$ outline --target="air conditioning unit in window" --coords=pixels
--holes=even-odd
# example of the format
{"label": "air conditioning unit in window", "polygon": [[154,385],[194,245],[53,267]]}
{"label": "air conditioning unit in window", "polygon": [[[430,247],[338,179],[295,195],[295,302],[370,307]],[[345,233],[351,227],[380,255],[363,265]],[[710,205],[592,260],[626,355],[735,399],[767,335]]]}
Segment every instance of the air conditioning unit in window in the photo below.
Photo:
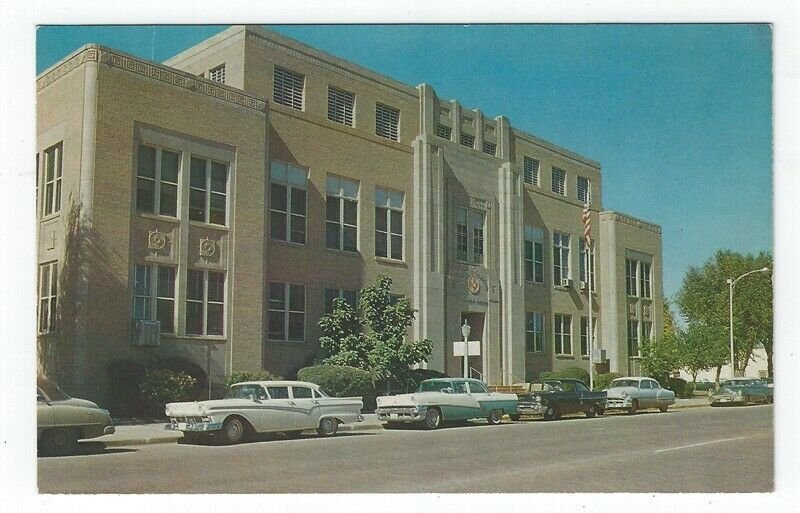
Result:
{"label": "air conditioning unit in window", "polygon": [[580,289],[582,290],[586,290],[588,287],[588,283],[585,281],[581,280],[580,283]]}
{"label": "air conditioning unit in window", "polygon": [[146,347],[156,347],[160,345],[160,321],[146,320],[134,320],[132,330],[132,345]]}
{"label": "air conditioning unit in window", "polygon": [[572,280],[567,278],[562,278],[560,283],[561,287],[570,287],[572,284]]}

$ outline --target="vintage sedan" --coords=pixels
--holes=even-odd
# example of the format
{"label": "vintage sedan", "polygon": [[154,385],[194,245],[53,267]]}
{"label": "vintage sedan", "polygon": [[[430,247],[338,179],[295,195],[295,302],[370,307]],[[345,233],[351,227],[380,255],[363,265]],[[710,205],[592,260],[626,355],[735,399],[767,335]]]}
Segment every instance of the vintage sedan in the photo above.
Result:
{"label": "vintage sedan", "polygon": [[72,454],[77,447],[78,440],[98,437],[107,434],[113,434],[115,430],[109,412],[90,401],[71,397],[62,391],[58,385],[44,378],[37,378],[37,437],[39,450],[43,455],[60,456]]}
{"label": "vintage sedan", "polygon": [[639,409],[658,408],[662,413],[668,411],[668,406],[675,403],[675,392],[662,388],[655,379],[644,377],[625,377],[613,380],[606,391],[607,393],[606,410],[621,409],[626,410],[628,414],[635,414]]}
{"label": "vintage sedan", "polygon": [[521,415],[541,415],[546,420],[555,420],[566,414],[583,413],[589,418],[604,414],[607,393],[603,391],[597,392],[591,391],[581,380],[563,378],[561,379],[547,379],[524,384],[525,392],[517,393],[519,402],[517,415],[511,415],[512,420],[518,420]]}
{"label": "vintage sedan", "polygon": [[774,388],[769,386],[759,379],[755,378],[731,378],[720,383],[720,387],[716,391],[712,390],[709,391],[709,401],[711,406],[717,406],[725,404],[732,404],[745,405],[751,403],[772,403],[774,395]]}
{"label": "vintage sedan", "polygon": [[281,432],[289,436],[297,436],[305,430],[315,429],[320,436],[330,437],[336,434],[339,424],[362,422],[363,418],[360,412],[364,404],[361,397],[331,398],[314,383],[295,381],[259,381],[238,383],[230,387],[226,398],[218,400],[170,403],[166,405],[165,411],[170,420],[169,429],[182,431],[188,440],[211,436],[225,444],[237,444],[251,434]]}
{"label": "vintage sedan", "polygon": [[504,414],[515,415],[517,411],[518,399],[516,394],[490,392],[485,384],[477,379],[457,378],[438,378],[422,381],[415,393],[378,397],[376,413],[379,420],[387,423],[387,427],[394,427],[402,423],[419,423],[427,429],[437,429],[443,422],[462,421],[479,418],[486,418],[490,424],[499,424]]}

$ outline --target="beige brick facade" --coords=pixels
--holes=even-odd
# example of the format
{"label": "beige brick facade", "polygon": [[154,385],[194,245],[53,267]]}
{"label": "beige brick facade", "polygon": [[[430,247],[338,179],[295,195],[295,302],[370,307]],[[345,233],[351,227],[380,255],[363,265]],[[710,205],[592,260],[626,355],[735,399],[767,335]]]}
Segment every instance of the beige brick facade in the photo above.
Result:
{"label": "beige brick facade", "polygon": [[[99,46],[87,46],[40,75],[38,79],[38,161],[53,144],[63,144],[62,207],[56,215],[42,216],[43,170],[39,169],[39,264],[56,261],[60,272],[57,328],[40,336],[40,365],[69,391],[103,400],[108,392],[107,363],[120,358],[143,362],[170,355],[182,355],[209,369],[216,385],[232,370],[265,368],[288,377],[311,361],[317,349],[318,320],[325,310],[326,289],[357,290],[385,273],[394,279],[394,292],[410,298],[419,315],[409,337],[432,339],[435,348],[427,366],[459,376],[462,367],[452,348],[465,318],[473,325],[472,339],[481,340],[481,356],[472,358],[469,365],[491,384],[509,383],[536,377],[541,371],[573,366],[589,367],[588,357],[581,355],[580,320],[587,313],[586,290],[581,288],[579,242],[583,228],[577,180],[590,187],[596,254],[595,318],[598,325],[596,347],[605,348],[612,371],[629,365],[618,336],[627,324],[624,307],[605,309],[611,293],[625,287],[625,255],[632,251],[652,255],[653,304],[661,302],[660,232],[653,225],[629,223],[612,233],[603,226],[600,164],[513,128],[506,117],[486,118],[482,113],[439,98],[430,84],[411,87],[260,28],[247,26],[225,31],[159,65]],[[199,186],[201,162],[225,167],[225,222],[210,222],[213,190]],[[134,345],[137,315],[155,319],[172,301],[173,331],[161,334],[158,348]],[[142,176],[141,148],[151,149],[162,169],[156,172],[154,205],[175,205],[175,212],[147,213],[138,205],[152,180]],[[329,120],[329,93],[352,99],[352,126]],[[276,100],[274,79],[278,71],[303,86],[294,104]],[[380,110],[395,114],[396,140],[376,135]],[[558,254],[566,282],[554,283],[554,234],[564,248]],[[389,192],[401,204],[392,215],[375,207]],[[526,234],[538,237],[536,258],[526,258]],[[209,71],[224,66],[224,86],[208,79]],[[532,313],[541,314],[541,334],[533,343]],[[202,309],[204,334],[188,334],[195,329],[196,309]],[[563,191],[553,192],[553,168],[564,176]],[[178,154],[176,184],[165,166]],[[396,235],[381,235],[384,214]],[[217,331],[217,304],[223,305],[221,334]],[[348,247],[351,226],[355,226],[355,252]],[[341,201],[328,193],[335,184],[343,192]],[[654,330],[660,329],[660,308],[655,307]],[[219,300],[218,279],[224,280],[224,299]],[[532,181],[530,164],[536,161],[538,177]],[[395,251],[385,257],[375,244]],[[196,205],[205,196],[205,215]],[[278,176],[295,176],[293,186]]]}

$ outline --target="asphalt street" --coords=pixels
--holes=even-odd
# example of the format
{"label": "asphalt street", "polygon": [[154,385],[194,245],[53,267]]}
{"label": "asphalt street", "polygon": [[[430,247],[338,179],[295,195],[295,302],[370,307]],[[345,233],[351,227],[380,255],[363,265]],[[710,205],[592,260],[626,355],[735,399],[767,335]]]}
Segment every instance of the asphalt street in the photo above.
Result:
{"label": "asphalt street", "polygon": [[40,493],[225,493],[388,492],[767,492],[773,489],[773,409],[771,405],[741,407],[684,409],[665,413],[643,412],[636,415],[610,414],[592,419],[573,417],[551,422],[528,420],[494,426],[479,424],[428,431],[413,429],[343,433],[329,440],[309,435],[295,440],[273,439],[232,446],[173,444],[107,448],[98,443],[82,442],[82,455],[38,459],[38,480]]}

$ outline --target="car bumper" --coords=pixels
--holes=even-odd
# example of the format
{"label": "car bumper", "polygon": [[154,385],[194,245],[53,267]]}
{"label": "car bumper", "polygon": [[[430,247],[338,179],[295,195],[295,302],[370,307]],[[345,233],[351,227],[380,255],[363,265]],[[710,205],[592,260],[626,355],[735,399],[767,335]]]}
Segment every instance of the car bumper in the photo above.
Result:
{"label": "car bumper", "polygon": [[172,418],[170,423],[165,425],[165,429],[186,432],[210,432],[222,429],[222,423],[218,422],[180,422]]}
{"label": "car bumper", "polygon": [[417,409],[406,407],[398,407],[394,408],[390,407],[388,408],[380,408],[376,409],[376,415],[381,422],[417,422],[422,421],[425,417],[426,409]]}
{"label": "car bumper", "polygon": [[610,398],[606,400],[605,410],[617,409],[626,409],[632,407],[632,400],[629,398]]}
{"label": "car bumper", "polygon": [[529,403],[525,404],[519,404],[517,408],[517,413],[521,415],[542,415],[545,409],[542,403]]}
{"label": "car bumper", "polygon": [[718,404],[744,404],[745,402],[743,397],[725,395],[723,396],[713,396],[708,399],[711,405]]}

